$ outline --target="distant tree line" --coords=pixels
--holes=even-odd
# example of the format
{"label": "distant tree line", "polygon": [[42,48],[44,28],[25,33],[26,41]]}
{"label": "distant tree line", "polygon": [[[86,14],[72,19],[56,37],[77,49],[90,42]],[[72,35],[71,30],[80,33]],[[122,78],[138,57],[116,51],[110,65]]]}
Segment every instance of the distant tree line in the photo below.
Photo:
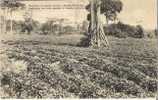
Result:
{"label": "distant tree line", "polygon": [[[18,21],[12,20],[13,28],[12,26],[12,31],[14,31],[14,33],[19,34],[33,34],[48,35],[52,34],[55,35],[70,34],[77,33],[79,34],[84,32],[82,31],[86,31],[85,30],[82,25],[77,27],[77,28],[73,26],[69,25],[66,25],[62,26],[59,24],[52,23],[54,22],[50,20],[51,21],[46,21],[45,23],[41,23],[35,20],[31,19],[28,19],[23,21]],[[7,20],[6,23],[6,30],[9,32],[11,28],[10,27],[11,20]]]}
{"label": "distant tree line", "polygon": [[[23,21],[18,21],[12,20],[13,27],[12,29],[15,33],[20,34],[33,34],[48,35],[52,34],[55,35],[72,34],[83,34],[87,32],[88,23],[85,21],[83,21],[83,23],[80,27],[79,25],[79,29],[78,29],[74,27],[69,25],[61,26],[58,24],[53,24],[51,20],[44,23],[41,23],[35,20],[31,19]],[[148,31],[147,31],[140,25],[133,26],[128,24],[125,24],[121,22],[116,23],[110,24],[109,24],[105,26],[104,27],[105,34],[110,36],[114,36],[120,38],[132,37],[135,38],[142,38],[146,37],[151,38],[156,38],[154,37],[158,36],[158,30]],[[10,20],[7,20],[6,27],[7,25],[7,31],[10,31]]]}
{"label": "distant tree line", "polygon": [[158,32],[157,30],[153,30],[149,31],[145,30],[141,25],[132,26],[134,25],[125,24],[121,22],[117,22],[119,23],[109,24],[109,25],[104,27],[104,30],[107,35],[114,36],[120,38],[132,37],[135,38],[156,38],[154,37],[158,36]]}

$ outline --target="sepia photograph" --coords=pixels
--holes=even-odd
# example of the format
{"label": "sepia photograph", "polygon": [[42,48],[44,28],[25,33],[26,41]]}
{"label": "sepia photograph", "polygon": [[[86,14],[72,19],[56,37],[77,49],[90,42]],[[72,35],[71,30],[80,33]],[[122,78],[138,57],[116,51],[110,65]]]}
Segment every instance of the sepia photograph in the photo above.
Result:
{"label": "sepia photograph", "polygon": [[156,100],[158,91],[158,30],[157,23],[158,25],[157,14],[157,0],[0,0],[0,98],[3,99],[77,99],[121,99],[130,100],[128,99]]}

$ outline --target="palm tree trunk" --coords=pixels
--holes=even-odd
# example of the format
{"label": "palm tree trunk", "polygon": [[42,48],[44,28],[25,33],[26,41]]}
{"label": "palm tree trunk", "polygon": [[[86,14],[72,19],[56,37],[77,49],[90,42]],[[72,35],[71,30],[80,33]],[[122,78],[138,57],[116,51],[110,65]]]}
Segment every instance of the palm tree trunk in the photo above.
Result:
{"label": "palm tree trunk", "polygon": [[10,9],[10,18],[11,16],[10,21],[10,33],[13,34],[13,24],[12,15],[12,11]]}
{"label": "palm tree trunk", "polygon": [[4,33],[5,29],[4,31],[4,27],[5,15],[5,9],[2,8],[3,13],[1,19],[1,33]]}
{"label": "palm tree trunk", "polygon": [[6,33],[6,25],[7,27],[6,23],[6,19],[7,15],[6,17],[7,10],[6,6],[3,11],[4,15],[3,18],[4,16],[3,21],[3,33]]}
{"label": "palm tree trunk", "polygon": [[5,32],[7,35],[8,29],[7,31],[8,26],[7,28],[8,24],[8,17],[9,13],[8,15],[9,11],[9,9],[10,8],[6,7],[6,11],[5,20]]}

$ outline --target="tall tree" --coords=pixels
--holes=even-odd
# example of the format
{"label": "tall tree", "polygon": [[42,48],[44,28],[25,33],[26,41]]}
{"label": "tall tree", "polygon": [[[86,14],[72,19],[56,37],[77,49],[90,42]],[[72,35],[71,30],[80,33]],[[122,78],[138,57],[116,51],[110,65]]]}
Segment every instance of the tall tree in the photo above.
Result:
{"label": "tall tree", "polygon": [[[101,2],[101,14],[104,14],[105,15],[107,24],[110,22],[108,21],[115,21],[117,18],[118,13],[120,13],[123,9],[123,3],[119,0],[100,0]],[[89,3],[86,7],[87,10],[90,11],[90,5]]]}
{"label": "tall tree", "polygon": [[93,46],[94,48],[94,46],[99,47],[103,44],[104,46],[108,46],[109,44],[109,43],[103,29],[103,25],[101,19],[101,14],[104,14],[106,16],[107,20],[108,23],[108,20],[113,20],[113,19],[115,20],[117,16],[117,13],[121,11],[122,10],[122,6],[123,6],[122,2],[118,0],[90,0],[90,4],[89,5],[88,4],[86,8],[90,13],[89,15],[88,13],[88,17],[89,23],[90,21],[88,30],[89,36],[88,34],[89,40],[88,38],[89,42],[89,45]]}
{"label": "tall tree", "polygon": [[[4,16],[6,18],[8,12],[10,13],[10,31],[12,33],[13,30],[13,19],[12,19],[13,17],[12,16],[13,11],[14,11],[20,8],[20,9],[23,9],[25,7],[25,5],[17,1],[17,0],[3,0],[1,1],[1,7],[2,7],[2,9],[4,9]],[[6,24],[6,19],[5,19],[5,24]],[[6,26],[6,25],[5,25]],[[6,28],[6,27],[5,28]]]}
{"label": "tall tree", "polygon": [[88,34],[89,38],[88,36],[89,40],[88,38],[89,44],[89,46],[95,47],[99,47],[103,44],[104,46],[108,46],[109,44],[104,32],[102,23],[101,18],[101,2],[102,4],[101,0],[91,0],[90,3],[89,9],[88,9],[90,13],[88,16],[88,20],[90,21],[88,30],[89,36]]}

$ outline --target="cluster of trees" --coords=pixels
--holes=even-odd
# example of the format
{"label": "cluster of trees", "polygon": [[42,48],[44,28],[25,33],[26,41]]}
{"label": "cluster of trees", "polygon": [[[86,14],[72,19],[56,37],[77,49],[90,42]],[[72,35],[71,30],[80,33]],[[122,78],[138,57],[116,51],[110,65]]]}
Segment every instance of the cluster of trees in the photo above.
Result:
{"label": "cluster of trees", "polygon": [[[133,25],[125,24],[119,21],[117,17],[119,13],[123,10],[123,4],[121,0],[99,0],[101,1],[99,7],[100,5],[100,11],[96,13],[98,13],[102,14],[106,17],[106,21],[107,25],[105,26],[104,27],[104,34],[109,35],[115,36],[121,38],[129,37],[138,38],[148,37],[149,38],[153,38],[158,36],[158,32],[157,30],[150,32],[145,31],[141,25],[131,26]],[[88,14],[87,19],[90,23],[89,27],[90,25],[91,27],[92,19],[91,21],[92,14],[96,11],[94,8],[94,12],[91,12],[92,13]],[[92,8],[91,4],[88,4],[86,7],[86,9],[90,12],[90,11]],[[96,31],[95,34],[100,34],[99,31]],[[110,21],[114,22],[112,23],[114,24],[109,24]],[[89,30],[93,31],[90,26],[89,29]],[[90,1],[94,1],[96,0],[92,0]]]}
{"label": "cluster of trees", "polygon": [[71,34],[76,32],[78,30],[76,28],[70,25],[63,25],[60,23],[58,24],[54,22],[56,21],[50,20],[42,24],[41,25],[39,29],[41,35],[42,34],[46,34],[44,35],[51,34],[58,35],[67,34]]}
{"label": "cluster of trees", "polygon": [[4,33],[6,33],[7,25],[7,19],[6,19],[9,15],[10,17],[9,16],[10,20],[9,18],[10,21],[10,31],[12,34],[13,26],[13,18],[12,20],[13,16],[12,15],[14,11],[21,9],[24,9],[25,7],[25,5],[21,3],[16,0],[1,0],[0,6],[3,11],[4,19],[4,24],[3,29],[4,27]]}
{"label": "cluster of trees", "polygon": [[109,35],[121,38],[131,37],[138,38],[143,38],[144,36],[144,30],[142,26],[140,25],[134,26],[122,23],[123,22],[119,22],[116,24],[111,24],[105,27],[104,28],[105,34],[106,32],[108,36]]}
{"label": "cluster of trees", "polygon": [[[23,33],[30,34],[31,32],[37,30],[39,24],[38,21],[35,21],[31,19],[27,19],[29,20],[22,21],[18,21],[12,20],[13,21],[9,20],[6,20],[6,32],[14,31],[16,33],[20,33],[18,34]],[[13,27],[11,28],[10,24],[12,23]]]}
{"label": "cluster of trees", "polygon": [[13,12],[19,10],[19,9],[21,10],[25,9],[25,4],[22,3],[17,0],[3,0],[0,2],[0,6],[3,11],[3,19],[4,17],[3,24],[3,32],[5,33],[9,33],[7,32],[13,33],[14,30],[17,34],[17,32],[30,34],[32,32],[43,34],[52,34],[50,33],[58,34],[69,33],[69,34],[74,32],[75,31],[76,31],[74,27],[72,26],[66,25],[68,26],[63,26],[61,25],[62,21],[63,21],[61,18],[60,23],[60,24],[54,24],[54,20],[50,21],[45,22],[47,23],[41,24],[39,22],[32,20],[32,18],[27,16],[27,14],[25,18],[24,16],[24,22],[20,21],[16,21],[11,18],[13,18],[12,16]]}
{"label": "cluster of trees", "polygon": [[[123,3],[120,1],[122,0],[90,0],[90,2],[86,7],[87,11],[89,11],[89,14],[87,15],[87,19],[89,22],[88,32],[87,30],[86,30],[84,25],[80,28],[82,32],[86,32],[95,36],[89,36],[87,40],[93,41],[92,38],[94,39],[94,38],[98,40],[97,41],[98,42],[105,38],[104,34],[112,35],[118,37],[128,37],[140,38],[144,37],[144,32],[143,28],[139,25],[135,26],[127,25],[120,22],[118,23],[113,24],[109,24],[109,21],[113,21],[114,22],[118,21],[117,15],[123,10]],[[23,22],[21,21],[17,22],[12,19],[12,15],[13,11],[20,9],[24,9],[25,7],[25,5],[21,3],[16,0],[2,0],[0,5],[4,13],[4,15],[3,13],[5,19],[4,23],[5,33],[7,29],[9,31],[12,33],[14,29],[15,30],[20,30],[20,32],[29,34],[32,32],[44,34],[49,34],[53,33],[56,34],[71,33],[76,31],[74,27],[67,25],[69,26],[63,26],[60,24],[54,24],[54,20],[45,22],[47,23],[41,24],[39,22],[35,21],[30,18],[25,18],[25,21]],[[108,26],[104,27],[104,29],[102,32],[103,27],[100,20],[100,16],[101,14],[105,16],[106,18],[107,25]],[[6,18],[9,14],[10,18],[8,21]],[[103,37],[101,38],[97,38],[98,37]],[[63,20],[59,21],[62,22],[62,21]],[[101,36],[96,36],[99,35]]]}

